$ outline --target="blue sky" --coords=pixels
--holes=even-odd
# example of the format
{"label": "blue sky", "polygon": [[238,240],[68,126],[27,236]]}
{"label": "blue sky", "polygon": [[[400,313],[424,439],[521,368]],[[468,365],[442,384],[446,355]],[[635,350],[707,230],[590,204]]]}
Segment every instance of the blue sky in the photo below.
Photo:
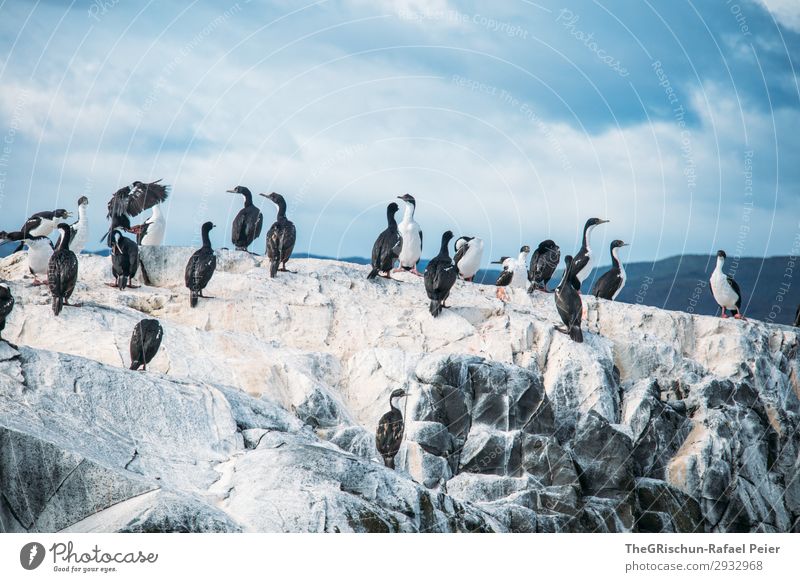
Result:
{"label": "blue sky", "polygon": [[[0,13],[0,228],[17,227],[31,212],[58,207],[74,208],[80,194],[90,197],[94,231],[100,239],[109,194],[133,180],[163,179],[172,186],[167,244],[197,244],[201,222],[215,220],[214,244],[229,246],[230,223],[242,201],[224,191],[240,183],[257,192],[278,191],[286,196],[299,236],[298,250],[333,256],[368,255],[374,238],[384,226],[385,205],[406,191],[418,198],[418,220],[426,234],[425,256],[435,255],[442,230],[481,236],[488,241],[487,261],[550,237],[570,251],[579,245],[580,227],[590,215],[613,221],[596,232],[594,246],[605,248],[614,237],[630,241],[629,260],[651,260],[684,253],[709,253],[723,247],[731,254],[758,256],[796,253],[800,248],[800,92],[797,67],[800,56],[800,3],[795,0],[642,1],[472,2],[449,0],[349,0],[307,3],[280,1],[166,3],[100,0],[91,3],[4,1]],[[261,198],[268,219],[275,207]]]}

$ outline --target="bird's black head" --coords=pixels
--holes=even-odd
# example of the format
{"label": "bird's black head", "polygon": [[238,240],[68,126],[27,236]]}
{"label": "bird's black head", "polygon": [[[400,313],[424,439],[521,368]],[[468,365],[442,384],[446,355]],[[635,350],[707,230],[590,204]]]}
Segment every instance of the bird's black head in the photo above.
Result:
{"label": "bird's black head", "polygon": [[549,250],[554,248],[558,248],[554,241],[550,239],[547,239],[539,243],[538,248],[539,251],[544,251]]}
{"label": "bird's black head", "polygon": [[391,202],[387,207],[387,211],[392,214],[396,213],[399,209],[399,207],[397,203]]}
{"label": "bird's black head", "polygon": [[569,268],[572,262],[573,258],[571,255],[567,255],[564,260],[566,266]]}
{"label": "bird's black head", "polygon": [[717,253],[717,257],[719,258],[726,259],[727,256],[725,252],[726,251],[720,250]]}
{"label": "bird's black head", "polygon": [[590,218],[586,223],[585,228],[587,228],[610,222],[611,221],[597,218]]}
{"label": "bird's black head", "polygon": [[448,231],[444,232],[442,236],[442,243],[445,244],[449,243],[449,242],[454,236],[453,232],[448,230]]}
{"label": "bird's black head", "polygon": [[283,196],[275,192],[271,192],[273,193],[267,194],[261,193],[260,196],[262,196],[272,201],[273,203],[278,204],[285,201]]}
{"label": "bird's black head", "polygon": [[407,394],[404,389],[396,389],[391,393],[390,398],[390,400],[406,396]]}
{"label": "bird's black head", "polygon": [[520,253],[529,253],[530,251],[530,247],[527,245],[525,245],[520,248]]}
{"label": "bird's black head", "polygon": [[56,209],[54,212],[54,218],[59,219],[66,219],[70,217],[71,213],[64,209]]}
{"label": "bird's black head", "polygon": [[239,194],[247,196],[251,196],[251,191],[246,187],[239,185],[235,186],[237,187],[227,190],[228,193]]}
{"label": "bird's black head", "polygon": [[85,196],[81,196],[78,200],[78,206],[87,206],[89,203],[89,201],[87,197]]}
{"label": "bird's black head", "polygon": [[457,251],[463,246],[469,243],[469,241],[473,240],[474,238],[475,237],[461,236],[456,241],[454,245],[455,250]]}
{"label": "bird's black head", "polygon": [[208,221],[209,222],[205,222],[202,226],[202,231],[206,233],[211,232],[209,231],[216,227],[215,226],[212,222]]}
{"label": "bird's black head", "polygon": [[612,250],[616,248],[627,246],[628,246],[628,244],[621,240],[617,239],[613,241],[612,240],[611,246],[610,244]]}
{"label": "bird's black head", "polygon": [[0,297],[8,297],[10,294],[10,290],[7,284],[3,283],[0,283]]}
{"label": "bird's black head", "polygon": [[416,204],[415,198],[411,195],[407,193],[401,196],[398,196],[398,199],[400,199],[407,203],[408,203],[415,206]]}

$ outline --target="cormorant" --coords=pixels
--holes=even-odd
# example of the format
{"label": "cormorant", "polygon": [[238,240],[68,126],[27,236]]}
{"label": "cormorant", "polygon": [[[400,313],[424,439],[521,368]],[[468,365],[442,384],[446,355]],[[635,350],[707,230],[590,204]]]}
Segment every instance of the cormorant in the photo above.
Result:
{"label": "cormorant", "polygon": [[142,212],[163,202],[169,197],[169,186],[161,185],[161,179],[151,183],[134,182],[130,185],[120,189],[113,195],[108,204],[108,217],[111,221],[110,228],[101,240],[105,239],[109,247],[113,245],[112,234],[114,229],[121,229],[128,232],[132,231],[130,219],[138,215]]}
{"label": "cormorant", "polygon": [[161,209],[161,205],[158,204],[152,207],[152,214],[141,224],[132,227],[130,231],[136,235],[136,241],[139,246],[161,246],[164,241],[166,230],[166,221]]}
{"label": "cormorant", "polygon": [[296,229],[294,224],[286,218],[286,203],[284,197],[277,193],[273,192],[268,195],[262,193],[260,195],[272,201],[278,208],[277,218],[268,231],[267,238],[266,253],[270,262],[270,276],[274,278],[278,271],[287,272],[286,263],[290,258],[296,242]]}
{"label": "cormorant", "polygon": [[495,261],[491,264],[501,264],[504,268],[496,282],[496,297],[504,301],[508,301],[509,297],[505,287],[516,287],[525,288],[527,279],[527,258],[530,251],[530,247],[526,245],[521,248],[517,260],[510,257],[501,257],[500,261]]}
{"label": "cormorant", "polygon": [[52,295],[52,308],[55,315],[59,315],[63,306],[80,306],[80,304],[70,304],[69,300],[77,283],[78,271],[78,261],[76,255],[70,250],[71,226],[62,223],[57,226],[61,233],[55,251],[49,261],[48,278],[48,285]]}
{"label": "cormorant", "polygon": [[137,243],[126,237],[118,230],[114,230],[112,234],[113,241],[111,250],[112,266],[112,272],[115,278],[115,283],[109,285],[123,290],[127,287],[136,288],[131,282],[137,272],[139,264],[139,249]]}
{"label": "cormorant", "polygon": [[199,297],[208,298],[203,296],[202,292],[208,284],[211,279],[216,267],[216,257],[210,243],[209,232],[215,226],[211,222],[207,222],[202,225],[202,247],[195,252],[190,258],[187,264],[185,272],[185,285],[190,291],[190,307],[196,307]]}
{"label": "cormorant", "polygon": [[455,243],[455,253],[454,262],[457,267],[462,278],[466,281],[472,282],[480,267],[483,253],[484,243],[481,238],[462,236]]}
{"label": "cormorant", "polygon": [[65,222],[72,214],[64,209],[57,209],[53,211],[45,211],[37,213],[28,218],[20,230],[8,232],[4,231],[0,231],[0,239],[5,243],[11,241],[19,241],[20,243],[15,252],[22,250],[23,245],[22,241],[26,239],[40,237],[47,237],[54,231],[57,226]]}
{"label": "cormorant", "polygon": [[130,343],[130,349],[131,363],[130,370],[139,370],[141,367],[146,372],[146,366],[156,355],[161,345],[163,334],[163,329],[158,320],[152,319],[143,319],[136,324],[133,331]]}
{"label": "cormorant", "polygon": [[258,207],[253,204],[251,191],[247,188],[242,185],[226,191],[229,193],[244,195],[244,205],[233,220],[231,239],[237,251],[247,251],[248,247],[260,236],[263,224],[263,216]]}
{"label": "cormorant", "polygon": [[590,274],[594,263],[592,251],[590,245],[590,236],[595,227],[610,221],[597,218],[591,218],[585,224],[583,234],[583,240],[581,248],[572,261],[572,268],[578,285],[577,290],[580,291],[580,285]]}
{"label": "cormorant", "polygon": [[592,294],[599,298],[610,300],[615,300],[625,285],[626,281],[626,273],[623,265],[619,259],[617,254],[619,249],[627,244],[620,240],[614,240],[610,246],[610,251],[612,259],[612,268],[596,280],[592,290]]}
{"label": "cormorant", "polygon": [[424,276],[425,289],[430,300],[430,312],[435,318],[440,314],[454,284],[458,276],[458,271],[449,255],[448,246],[454,235],[450,230],[442,234],[440,253],[430,261],[425,269]]}
{"label": "cormorant", "polygon": [[395,262],[399,257],[402,247],[402,238],[399,233],[395,215],[399,208],[397,204],[393,202],[387,206],[386,214],[387,218],[387,228],[381,232],[373,245],[371,262],[372,268],[366,279],[373,279],[379,275],[385,278],[391,278],[390,274]]}
{"label": "cormorant", "polygon": [[407,193],[397,198],[404,201],[406,204],[403,217],[398,227],[400,233],[403,240],[403,244],[399,258],[400,267],[394,271],[406,270],[418,275],[417,265],[421,257],[423,242],[423,235],[420,227],[414,218],[416,202],[414,197]]}
{"label": "cormorant", "polygon": [[726,257],[726,253],[722,250],[718,250],[717,257],[716,267],[710,278],[711,291],[716,301],[722,309],[721,318],[728,318],[726,310],[733,311],[735,319],[745,319],[740,312],[742,299],[739,286],[732,277],[726,275],[722,270]]}
{"label": "cormorant", "polygon": [[406,396],[406,392],[402,389],[396,389],[391,393],[389,401],[390,407],[390,411],[384,414],[379,420],[376,432],[376,445],[377,449],[381,455],[387,468],[394,469],[394,460],[402,442],[404,430],[404,420],[401,412],[394,404],[395,399]]}
{"label": "cormorant", "polygon": [[583,342],[583,336],[581,328],[583,306],[581,298],[579,293],[575,287],[577,280],[572,268],[574,263],[572,256],[565,256],[565,270],[561,281],[556,288],[554,296],[556,307],[559,315],[566,328],[560,328],[556,327],[557,330],[570,336],[572,340],[579,343]]}
{"label": "cormorant", "polygon": [[[27,255],[29,270],[34,277],[33,286],[39,286],[47,283],[46,279],[49,269],[50,258],[52,257],[54,250],[53,244],[49,237],[42,236],[40,237],[32,237],[26,238],[23,242],[28,248],[28,253]],[[45,277],[44,281],[39,277]]]}
{"label": "cormorant", "polygon": [[548,239],[540,242],[532,256],[528,273],[528,279],[531,284],[528,290],[529,294],[538,289],[548,293],[547,286],[560,262],[560,249],[553,240]]}
{"label": "cormorant", "polygon": [[70,248],[77,256],[84,250],[88,242],[89,232],[88,207],[89,203],[87,196],[81,196],[78,200],[78,221],[71,224],[71,239]]}

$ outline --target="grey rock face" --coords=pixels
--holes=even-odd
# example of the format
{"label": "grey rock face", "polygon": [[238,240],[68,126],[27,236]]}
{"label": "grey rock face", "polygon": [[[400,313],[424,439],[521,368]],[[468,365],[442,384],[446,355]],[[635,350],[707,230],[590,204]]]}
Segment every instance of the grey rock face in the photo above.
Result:
{"label": "grey rock face", "polygon": [[[434,320],[427,312],[420,282],[408,274],[404,284],[366,281],[366,268],[332,261],[296,260],[292,276],[270,279],[259,257],[221,249],[209,299],[190,310],[181,278],[191,248],[149,247],[141,253],[150,286],[121,292],[101,284],[110,278],[110,260],[83,254],[76,299],[85,305],[53,319],[46,292],[26,286],[24,253],[0,260],[0,278],[9,282],[18,303],[3,332],[20,350],[0,341],[0,530],[18,532],[61,531],[171,531],[404,532],[437,531],[589,532],[800,531],[800,368],[798,330],[755,322],[727,321],[586,298],[585,343],[575,344],[552,328],[559,322],[550,296],[521,294],[506,305],[495,299],[492,288],[458,282],[450,298],[453,307]],[[394,471],[385,468],[375,447],[375,427],[397,387],[409,393],[400,403],[406,428]],[[127,371],[127,348],[131,330],[144,313],[159,320],[166,331],[162,348],[145,373]]]}

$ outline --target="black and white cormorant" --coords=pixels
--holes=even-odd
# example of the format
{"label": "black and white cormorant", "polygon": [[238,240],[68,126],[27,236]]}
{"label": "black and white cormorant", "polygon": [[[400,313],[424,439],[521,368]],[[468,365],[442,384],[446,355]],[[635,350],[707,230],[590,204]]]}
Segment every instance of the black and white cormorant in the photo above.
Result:
{"label": "black and white cormorant", "polygon": [[574,263],[572,257],[568,255],[565,259],[565,269],[561,281],[555,290],[554,297],[557,310],[565,328],[556,328],[557,330],[570,336],[572,340],[579,343],[583,342],[583,336],[581,328],[583,306],[580,295],[576,288],[577,278],[572,269]]}
{"label": "black and white cormorant", "polygon": [[599,298],[610,300],[615,300],[618,295],[624,287],[626,282],[626,273],[624,267],[617,254],[620,248],[628,245],[621,240],[613,240],[610,246],[610,252],[612,260],[612,268],[596,280],[592,290],[592,294]]}
{"label": "black and white cormorant", "polygon": [[430,300],[430,312],[434,317],[438,317],[442,310],[451,290],[458,278],[458,271],[449,254],[448,245],[454,235],[450,230],[442,234],[440,253],[429,262],[424,272],[425,289]]}
{"label": "black and white cormorant", "polygon": [[203,296],[202,292],[211,280],[216,267],[216,258],[210,242],[209,233],[214,226],[211,222],[207,222],[202,225],[202,247],[196,251],[190,258],[187,264],[185,272],[185,285],[190,291],[190,307],[196,307],[200,297],[209,298]]}
{"label": "black and white cormorant", "polygon": [[244,206],[238,213],[234,219],[232,226],[231,240],[236,249],[242,251],[247,251],[249,246],[260,236],[263,225],[263,215],[257,206],[253,204],[251,191],[247,187],[241,186],[226,191],[229,193],[240,194],[244,197]]}
{"label": "black and white cormorant", "polygon": [[397,198],[403,200],[406,204],[403,217],[398,226],[398,229],[403,240],[403,244],[399,259],[399,267],[396,271],[405,270],[418,275],[417,265],[421,257],[423,242],[423,235],[420,227],[414,218],[416,203],[415,198],[411,195],[407,193]]}
{"label": "black and white cormorant", "polygon": [[28,248],[27,256],[29,271],[34,276],[33,286],[45,285],[47,276],[49,269],[50,259],[54,251],[54,247],[50,238],[45,236],[38,237],[28,237],[23,242]]}
{"label": "black and white cormorant", "polygon": [[150,183],[136,181],[131,184],[120,189],[113,195],[108,204],[108,217],[111,221],[110,228],[101,240],[105,239],[109,247],[113,245],[112,234],[114,229],[121,229],[131,233],[132,228],[130,219],[151,208],[165,201],[169,194],[169,186],[160,184],[161,180]]}
{"label": "black and white cormorant", "polygon": [[88,209],[89,201],[86,196],[81,196],[78,200],[78,221],[71,224],[71,239],[70,248],[77,256],[83,251],[88,243],[89,233],[89,228]]}
{"label": "black and white cormorant", "polygon": [[385,278],[391,278],[390,273],[395,263],[398,259],[402,248],[402,238],[399,233],[395,215],[399,208],[397,204],[393,202],[387,206],[386,214],[387,218],[387,227],[377,238],[373,246],[371,260],[372,269],[366,279],[373,279],[379,275]]}
{"label": "black and white cormorant", "polygon": [[458,270],[461,277],[466,281],[471,282],[479,270],[483,255],[484,243],[482,239],[475,237],[463,236],[456,240],[454,262]]}
{"label": "black and white cormorant", "polygon": [[14,298],[10,291],[8,285],[4,283],[0,283],[0,341],[2,341],[2,333],[5,328],[7,318],[13,309],[15,302]]}
{"label": "black and white cormorant", "polygon": [[109,285],[123,290],[128,287],[137,288],[131,282],[136,275],[139,264],[139,248],[136,242],[122,235],[120,231],[115,229],[112,233],[112,245],[111,249],[112,269],[112,273],[115,278],[115,282]]}
{"label": "black and white cormorant", "polygon": [[716,301],[722,309],[721,318],[728,318],[726,310],[733,311],[735,319],[745,319],[741,313],[741,307],[742,299],[740,287],[733,278],[726,275],[722,270],[726,258],[726,254],[723,250],[719,250],[717,256],[716,267],[710,278],[710,284],[712,293]]}
{"label": "black and white cormorant", "polygon": [[273,192],[268,195],[262,193],[260,195],[270,200],[278,207],[277,218],[270,228],[267,234],[266,254],[270,262],[270,276],[274,278],[278,271],[287,272],[286,264],[292,254],[296,241],[296,226],[286,218],[286,203],[284,197],[277,193]]}
{"label": "black and white cormorant", "polygon": [[386,468],[395,469],[394,460],[402,442],[404,430],[404,420],[401,412],[395,405],[394,400],[406,396],[406,392],[402,389],[396,389],[391,393],[389,401],[390,407],[390,411],[384,414],[379,420],[376,432],[376,446],[384,461]]}
{"label": "black and white cormorant", "polygon": [[501,264],[503,269],[496,282],[496,297],[504,301],[508,301],[509,299],[507,288],[519,287],[523,289],[526,287],[527,275],[527,259],[530,252],[530,247],[525,245],[521,248],[517,259],[503,256],[499,261],[494,261],[493,264]]}
{"label": "black and white cormorant", "polygon": [[72,214],[64,209],[57,209],[52,211],[45,211],[37,213],[28,218],[23,226],[17,231],[5,232],[7,231],[0,231],[0,239],[4,243],[12,241],[21,242],[15,252],[23,249],[23,240],[40,237],[47,237],[61,224],[65,222]]}
{"label": "black and white cormorant", "polygon": [[560,262],[560,249],[553,240],[548,239],[540,242],[532,256],[528,273],[528,280],[531,284],[527,292],[532,293],[537,289],[548,293],[547,286]]}
{"label": "black and white cormorant", "polygon": [[590,244],[590,239],[592,231],[599,225],[609,222],[608,220],[604,220],[597,218],[591,218],[586,223],[584,227],[583,234],[582,245],[579,251],[574,257],[572,262],[575,279],[578,283],[578,291],[580,291],[580,286],[583,282],[590,274],[594,265],[593,255]]}
{"label": "black and white cormorant", "polygon": [[146,372],[146,366],[156,355],[160,347],[163,336],[163,329],[158,320],[152,319],[143,319],[136,324],[133,331],[130,343],[130,351],[131,361],[130,370],[138,370],[141,368]]}
{"label": "black and white cormorant", "polygon": [[49,261],[48,278],[48,284],[52,297],[52,308],[54,313],[57,317],[64,306],[81,306],[77,304],[70,304],[69,300],[77,283],[78,271],[78,259],[69,247],[71,235],[71,226],[62,223],[57,226],[60,231],[60,237],[55,250]]}

